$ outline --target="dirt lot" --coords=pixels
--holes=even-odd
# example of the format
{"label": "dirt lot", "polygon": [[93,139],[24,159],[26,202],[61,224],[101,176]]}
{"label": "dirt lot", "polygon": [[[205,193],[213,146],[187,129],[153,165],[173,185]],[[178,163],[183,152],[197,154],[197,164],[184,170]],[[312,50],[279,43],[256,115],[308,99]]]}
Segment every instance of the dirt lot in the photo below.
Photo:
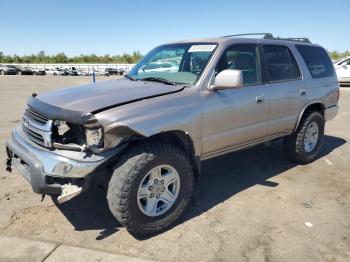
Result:
{"label": "dirt lot", "polygon": [[[176,226],[164,233],[148,239],[140,240],[134,238],[123,228],[119,228],[109,211],[105,199],[105,190],[101,188],[81,195],[71,201],[56,207],[48,196],[42,203],[40,196],[32,193],[31,188],[15,170],[10,176],[4,170],[5,153],[0,154],[0,234],[61,243],[143,258],[166,261],[350,261],[350,144],[350,90],[342,89],[340,102],[341,110],[337,118],[327,124],[325,141],[320,158],[313,163],[305,166],[298,166],[286,160],[280,142],[275,142],[268,146],[262,145],[255,148],[231,154],[203,163],[203,174],[190,209]],[[18,124],[25,105],[26,98],[33,92],[39,93],[59,87],[77,85],[91,81],[90,77],[63,77],[5,76],[0,78],[0,99],[1,107],[0,138],[3,153],[6,139],[10,138],[11,128]]]}

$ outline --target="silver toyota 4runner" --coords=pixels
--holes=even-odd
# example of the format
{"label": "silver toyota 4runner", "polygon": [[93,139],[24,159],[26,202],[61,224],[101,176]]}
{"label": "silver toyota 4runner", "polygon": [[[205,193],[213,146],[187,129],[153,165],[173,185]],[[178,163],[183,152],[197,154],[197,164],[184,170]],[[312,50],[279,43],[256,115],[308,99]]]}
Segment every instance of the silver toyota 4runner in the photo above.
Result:
{"label": "silver toyota 4runner", "polygon": [[30,96],[21,124],[13,130],[12,137],[7,143],[7,170],[11,171],[13,163],[36,193],[57,196],[57,202],[64,202],[97,184],[108,182],[107,202],[114,217],[132,233],[141,236],[158,232],[172,225],[188,206],[196,180],[200,175],[200,161],[279,138],[283,138],[287,156],[292,160],[302,164],[310,163],[316,159],[321,147],[326,121],[334,118],[338,111],[339,87],[332,63],[326,51],[321,47],[301,38],[275,38],[269,33],[262,38],[245,38],[237,35],[214,38],[180,41],[159,46],[151,51],[122,79],[96,83]]}

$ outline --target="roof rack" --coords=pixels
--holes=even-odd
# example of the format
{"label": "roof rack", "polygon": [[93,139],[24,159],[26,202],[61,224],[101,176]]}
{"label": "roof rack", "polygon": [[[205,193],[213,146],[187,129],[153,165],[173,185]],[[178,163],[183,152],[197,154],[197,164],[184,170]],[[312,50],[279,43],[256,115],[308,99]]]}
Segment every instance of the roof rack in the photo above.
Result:
{"label": "roof rack", "polygon": [[265,39],[266,37],[266,39],[269,38],[273,38],[273,35],[270,33],[246,33],[244,34],[237,34],[231,35],[221,36],[224,37],[230,37],[245,36],[263,35]]}
{"label": "roof rack", "polygon": [[310,42],[309,38],[298,37],[288,38],[275,37],[270,33],[245,33],[247,34],[243,34],[227,35],[222,37],[232,37],[243,36],[247,36],[262,35],[264,39],[277,40],[293,41],[307,43],[311,43],[311,40]]}

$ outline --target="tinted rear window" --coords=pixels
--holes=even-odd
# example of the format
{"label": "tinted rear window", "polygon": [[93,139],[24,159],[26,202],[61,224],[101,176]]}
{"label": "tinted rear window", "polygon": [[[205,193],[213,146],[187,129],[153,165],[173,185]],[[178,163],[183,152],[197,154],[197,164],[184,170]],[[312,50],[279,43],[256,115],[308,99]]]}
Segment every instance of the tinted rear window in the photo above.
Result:
{"label": "tinted rear window", "polygon": [[313,78],[319,78],[332,76],[334,73],[334,69],[331,61],[327,53],[323,48],[314,46],[298,45],[296,45],[296,46],[304,60]]}
{"label": "tinted rear window", "polygon": [[295,80],[300,78],[300,71],[292,54],[288,48],[284,46],[270,45],[264,45],[264,49],[267,65],[269,81],[284,81]]}

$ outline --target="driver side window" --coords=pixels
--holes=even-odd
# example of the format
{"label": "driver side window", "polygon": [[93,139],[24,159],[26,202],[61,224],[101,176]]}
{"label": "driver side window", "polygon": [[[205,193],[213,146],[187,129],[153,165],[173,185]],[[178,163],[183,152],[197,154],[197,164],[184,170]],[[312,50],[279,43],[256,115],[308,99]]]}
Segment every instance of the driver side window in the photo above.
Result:
{"label": "driver side window", "polygon": [[260,59],[258,50],[258,46],[254,44],[240,44],[238,45],[234,45],[228,48],[224,53],[220,59],[216,67],[216,74],[226,69],[234,69],[242,71],[243,79],[243,85],[253,85],[261,83],[261,74]]}

